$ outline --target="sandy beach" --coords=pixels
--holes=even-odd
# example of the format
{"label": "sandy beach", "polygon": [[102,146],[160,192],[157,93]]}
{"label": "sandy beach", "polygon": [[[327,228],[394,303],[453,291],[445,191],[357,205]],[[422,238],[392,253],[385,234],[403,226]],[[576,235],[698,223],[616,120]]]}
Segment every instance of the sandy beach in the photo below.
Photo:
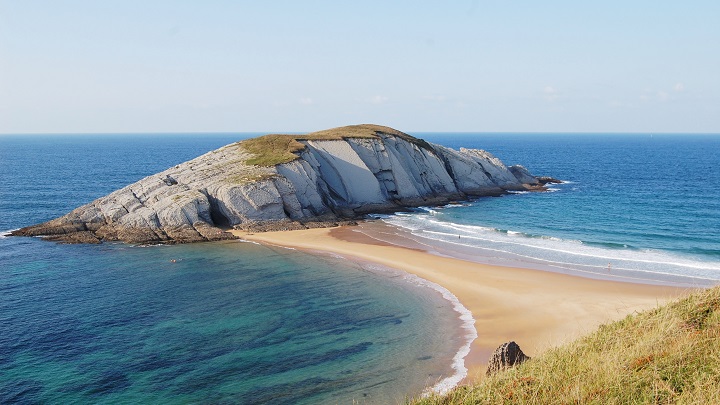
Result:
{"label": "sandy beach", "polygon": [[572,340],[591,332],[601,324],[620,319],[633,312],[649,309],[688,292],[687,288],[639,284],[607,280],[599,280],[545,271],[487,265],[460,259],[435,255],[419,249],[401,247],[372,238],[373,227],[389,226],[375,223],[359,232],[357,227],[346,227],[263,233],[232,232],[245,240],[318,252],[330,252],[352,259],[369,261],[408,272],[446,288],[473,314],[478,337],[471,345],[471,350],[465,361],[469,379],[476,380],[483,377],[488,357],[497,346],[511,340],[517,342],[527,355],[536,356],[549,348]]}

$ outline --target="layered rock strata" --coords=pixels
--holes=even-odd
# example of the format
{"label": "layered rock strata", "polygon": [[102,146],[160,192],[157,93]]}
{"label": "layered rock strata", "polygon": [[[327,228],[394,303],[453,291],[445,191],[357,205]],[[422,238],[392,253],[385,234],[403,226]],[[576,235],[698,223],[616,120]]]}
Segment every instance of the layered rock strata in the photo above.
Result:
{"label": "layered rock strata", "polygon": [[507,167],[489,152],[462,148],[458,151],[426,142],[390,128],[374,125],[357,125],[300,136],[286,135],[301,144],[290,158],[275,164],[255,165],[246,163],[259,155],[247,151],[243,141],[226,146],[141,180],[78,208],[59,218],[15,231],[12,235],[39,236],[67,242],[96,243],[105,240],[133,243],[188,242],[228,239],[234,237],[222,230],[234,227],[248,229],[293,229],[331,224],[356,219],[367,213],[396,211],[408,207],[444,203],[473,196],[496,195],[514,190],[538,189],[542,183],[522,167]]}

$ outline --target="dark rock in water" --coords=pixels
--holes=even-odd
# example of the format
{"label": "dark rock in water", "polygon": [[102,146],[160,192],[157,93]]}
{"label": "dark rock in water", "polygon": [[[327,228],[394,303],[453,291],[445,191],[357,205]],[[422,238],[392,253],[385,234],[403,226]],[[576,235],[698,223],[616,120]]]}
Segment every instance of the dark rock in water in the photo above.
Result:
{"label": "dark rock in water", "polygon": [[550,184],[561,184],[564,182],[563,181],[552,177],[542,176],[538,177],[537,176],[537,180],[543,185]]}
{"label": "dark rock in water", "polygon": [[525,355],[517,344],[513,341],[500,345],[493,353],[490,358],[486,374],[488,376],[500,371],[507,369],[531,359],[531,358]]}
{"label": "dark rock in water", "polygon": [[84,244],[98,244],[102,242],[93,232],[87,231],[80,231],[78,232],[73,232],[68,234],[44,236],[43,239],[47,240],[73,244],[73,243]]}

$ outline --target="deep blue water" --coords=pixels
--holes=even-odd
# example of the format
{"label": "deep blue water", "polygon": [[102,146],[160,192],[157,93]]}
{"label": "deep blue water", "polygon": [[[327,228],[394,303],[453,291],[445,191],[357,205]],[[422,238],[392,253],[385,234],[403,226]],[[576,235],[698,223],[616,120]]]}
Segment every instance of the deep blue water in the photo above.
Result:
{"label": "deep blue water", "polygon": [[[464,343],[457,312],[439,293],[403,275],[368,264],[356,264],[338,258],[313,256],[295,251],[237,242],[145,247],[118,244],[86,245],[63,245],[32,238],[0,237],[0,403],[351,403],[352,399],[374,403],[396,402],[406,395],[416,395],[456,372],[451,368],[453,356]],[[50,219],[141,178],[248,135],[206,135],[0,136],[0,230],[4,231]]]}
{"label": "deep blue water", "polygon": [[[382,403],[413,395],[452,372],[449,361],[463,341],[452,305],[435,293],[385,269],[292,251],[236,242],[150,247],[105,244],[96,246],[54,244],[34,238],[0,237],[0,403],[136,403],[140,402],[177,403],[348,403],[353,399]],[[549,193],[513,194],[446,208],[432,207],[384,219],[452,252],[491,262],[599,274],[609,271],[624,277],[706,284],[720,281],[720,135],[487,134],[422,134],[414,134],[449,147],[474,147],[489,150],[508,164],[523,164],[534,173],[567,180]],[[250,135],[225,134],[97,135],[0,136],[0,232],[51,219],[141,178]]]}
{"label": "deep blue water", "polygon": [[550,193],[525,193],[480,199],[466,206],[442,209],[420,210],[415,214],[390,218],[385,221],[410,229],[415,235],[496,263],[515,264],[532,267],[600,274],[610,273],[615,276],[708,285],[720,280],[720,135],[658,134],[420,134],[427,140],[456,148],[461,146],[487,149],[508,164],[523,164],[534,174],[551,176],[568,182],[554,187]]}

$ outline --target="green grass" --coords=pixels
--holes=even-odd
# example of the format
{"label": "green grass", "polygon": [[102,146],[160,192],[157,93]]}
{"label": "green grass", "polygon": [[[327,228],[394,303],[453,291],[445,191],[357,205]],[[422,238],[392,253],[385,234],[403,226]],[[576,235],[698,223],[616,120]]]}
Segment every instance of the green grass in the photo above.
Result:
{"label": "green grass", "polygon": [[261,166],[273,166],[294,161],[299,157],[298,152],[302,151],[306,146],[299,141],[316,140],[340,140],[352,138],[378,138],[380,134],[386,134],[393,135],[426,149],[432,149],[430,145],[425,141],[388,127],[370,124],[362,124],[335,128],[302,135],[286,135],[272,134],[246,140],[240,143],[242,149],[254,155],[250,159],[246,160],[245,164]]}
{"label": "green grass", "polygon": [[569,344],[549,351],[520,366],[484,379],[475,385],[458,387],[445,396],[435,396],[411,402],[415,404],[669,404],[720,404],[720,286],[695,294],[657,309],[629,316],[620,321],[602,326],[593,334]]}
{"label": "green grass", "polygon": [[299,142],[291,135],[266,135],[261,137],[245,140],[240,144],[243,149],[254,156],[244,162],[249,165],[272,166],[290,162],[298,158],[297,152],[304,150],[305,146]]}
{"label": "green grass", "polygon": [[243,173],[230,176],[225,179],[226,183],[231,184],[235,184],[240,185],[250,183],[258,182],[270,179],[278,176],[274,173]]}

